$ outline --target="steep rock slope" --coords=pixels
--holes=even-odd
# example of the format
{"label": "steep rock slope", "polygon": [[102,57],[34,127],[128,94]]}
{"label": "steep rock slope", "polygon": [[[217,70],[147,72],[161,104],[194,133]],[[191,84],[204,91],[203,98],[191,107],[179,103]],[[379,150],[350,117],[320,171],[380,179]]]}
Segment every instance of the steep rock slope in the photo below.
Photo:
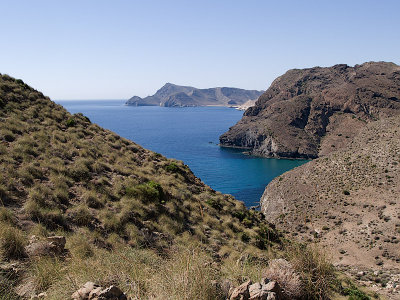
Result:
{"label": "steep rock slope", "polygon": [[315,158],[329,153],[348,144],[358,131],[368,123],[387,116],[398,115],[400,111],[400,67],[394,63],[378,62],[371,62],[351,67],[344,65],[337,65],[327,68],[294,69],[277,78],[270,87],[258,100],[255,106],[249,108],[244,114],[243,118],[219,138],[222,146],[249,148],[253,154],[268,157]]}
{"label": "steep rock slope", "polygon": [[177,107],[203,106],[212,105],[237,107],[243,104],[249,100],[256,100],[262,93],[262,91],[251,90],[247,90],[235,88],[221,87],[205,89],[199,89],[187,86],[180,86],[169,83],[167,83],[153,95],[143,98],[136,96],[133,97],[126,102],[127,105],[138,106],[154,106]]}
{"label": "steep rock slope", "polygon": [[266,188],[261,200],[262,211],[268,220],[274,223],[280,228],[304,240],[314,240],[328,246],[338,264],[380,269],[396,268],[400,274],[400,149],[400,117],[396,116],[369,124],[355,138],[348,147],[312,161],[288,172],[273,180]]}

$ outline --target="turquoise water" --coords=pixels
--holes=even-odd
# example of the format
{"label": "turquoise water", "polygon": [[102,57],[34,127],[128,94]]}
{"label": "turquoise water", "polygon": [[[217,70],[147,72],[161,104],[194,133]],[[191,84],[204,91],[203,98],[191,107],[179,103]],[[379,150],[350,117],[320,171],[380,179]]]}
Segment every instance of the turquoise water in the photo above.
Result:
{"label": "turquoise water", "polygon": [[56,101],[72,113],[80,112],[89,117],[91,121],[139,144],[144,147],[162,154],[167,157],[181,160],[190,167],[195,174],[215,190],[234,195],[238,199],[244,201],[247,206],[257,205],[266,185],[275,177],[305,162],[298,160],[270,159],[253,157],[243,154],[241,150],[218,147],[219,136],[226,131],[240,119],[243,112],[231,108],[221,107],[201,107],[179,108],[151,107],[132,107],[124,105],[125,100],[86,100],[84,101]]}

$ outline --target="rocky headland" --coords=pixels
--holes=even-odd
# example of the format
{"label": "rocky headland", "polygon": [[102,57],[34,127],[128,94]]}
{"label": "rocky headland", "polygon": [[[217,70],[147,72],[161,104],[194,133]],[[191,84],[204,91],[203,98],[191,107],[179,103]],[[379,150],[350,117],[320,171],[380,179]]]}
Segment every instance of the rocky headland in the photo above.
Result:
{"label": "rocky headland", "polygon": [[154,94],[154,95],[143,98],[136,96],[134,96],[127,101],[125,105],[138,106],[153,106],[176,107],[214,106],[238,107],[250,100],[256,100],[264,91],[250,90],[246,90],[237,88],[221,87],[203,89],[199,89],[188,86],[181,86],[169,83],[167,83]]}
{"label": "rocky headland", "polygon": [[220,137],[220,145],[225,146],[250,149],[251,154],[268,157],[297,158],[316,158],[330,153],[347,145],[356,136],[358,132],[368,124],[382,118],[400,114],[400,67],[394,63],[378,62],[369,62],[352,67],[345,65],[337,65],[327,68],[317,67],[306,69],[294,69],[287,72],[273,82],[268,90],[257,100],[256,105],[246,110],[242,119]]}

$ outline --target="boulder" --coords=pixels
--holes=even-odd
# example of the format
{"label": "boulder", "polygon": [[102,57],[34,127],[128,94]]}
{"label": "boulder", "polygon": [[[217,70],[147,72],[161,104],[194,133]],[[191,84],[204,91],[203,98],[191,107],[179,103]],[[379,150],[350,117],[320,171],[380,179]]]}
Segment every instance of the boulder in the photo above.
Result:
{"label": "boulder", "polygon": [[250,280],[245,282],[236,288],[231,291],[229,300],[247,300],[250,298],[249,289],[249,288],[252,283]]}
{"label": "boulder", "polygon": [[29,244],[25,247],[25,251],[29,257],[46,256],[59,256],[65,253],[65,248],[66,240],[64,236],[52,236],[47,238],[47,240],[39,240],[37,237],[33,236],[30,239]]}
{"label": "boulder", "polygon": [[117,287],[113,285],[107,288],[104,288],[91,282],[87,282],[84,286],[74,293],[71,298],[75,300],[128,300],[128,297]]}

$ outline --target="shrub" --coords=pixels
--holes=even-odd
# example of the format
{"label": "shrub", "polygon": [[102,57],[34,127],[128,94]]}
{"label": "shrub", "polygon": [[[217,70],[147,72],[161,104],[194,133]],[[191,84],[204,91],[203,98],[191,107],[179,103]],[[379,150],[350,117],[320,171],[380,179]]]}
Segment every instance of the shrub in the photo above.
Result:
{"label": "shrub", "polygon": [[16,224],[15,223],[15,217],[11,210],[6,208],[7,207],[0,207],[0,222],[6,223],[12,225]]}
{"label": "shrub", "polygon": [[42,257],[36,259],[32,262],[31,271],[33,279],[36,293],[39,293],[46,290],[51,287],[51,285],[62,277],[62,264],[57,258],[51,257]]}
{"label": "shrub", "polygon": [[344,190],[343,193],[345,195],[350,195],[350,192],[348,190]]}
{"label": "shrub", "polygon": [[301,296],[302,292],[302,285],[301,280],[299,275],[292,266],[289,262],[284,259],[275,259],[270,261],[268,267],[264,273],[264,277],[266,277],[271,280],[277,281],[283,289],[284,293],[288,299],[296,298]]}
{"label": "shrub", "polygon": [[9,130],[3,129],[0,133],[5,141],[9,142],[13,142],[15,139],[15,135]]}
{"label": "shrub", "polygon": [[67,127],[74,127],[76,124],[76,122],[74,118],[71,118],[67,120],[65,124]]}
{"label": "shrub", "polygon": [[286,248],[286,252],[288,259],[296,271],[300,276],[303,288],[303,296],[307,299],[329,299],[331,288],[335,280],[334,268],[330,261],[324,252],[319,249],[316,245],[292,244]]}
{"label": "shrub", "polygon": [[126,191],[126,195],[132,197],[137,197],[141,200],[145,202],[154,202],[158,201],[161,202],[164,198],[164,193],[162,188],[160,184],[153,181],[146,182],[148,183],[138,185],[132,188],[127,188]]}
{"label": "shrub", "polygon": [[72,256],[83,259],[84,258],[92,257],[94,253],[93,248],[88,239],[85,235],[81,234],[77,234],[70,238],[69,245],[69,249],[71,252]]}
{"label": "shrub", "polygon": [[15,292],[13,288],[16,286],[16,283],[8,278],[0,274],[0,300],[18,300],[21,298]]}
{"label": "shrub", "polygon": [[93,217],[88,208],[84,205],[80,205],[69,211],[68,214],[72,222],[80,226],[88,226],[92,223]]}
{"label": "shrub", "polygon": [[25,252],[24,248],[25,244],[25,239],[21,231],[17,229],[10,226],[2,226],[0,229],[0,253],[2,258],[7,260],[14,259],[19,259],[25,257]]}
{"label": "shrub", "polygon": [[174,162],[173,162],[169,164],[164,167],[165,170],[172,173],[177,173],[181,171],[178,165]]}

